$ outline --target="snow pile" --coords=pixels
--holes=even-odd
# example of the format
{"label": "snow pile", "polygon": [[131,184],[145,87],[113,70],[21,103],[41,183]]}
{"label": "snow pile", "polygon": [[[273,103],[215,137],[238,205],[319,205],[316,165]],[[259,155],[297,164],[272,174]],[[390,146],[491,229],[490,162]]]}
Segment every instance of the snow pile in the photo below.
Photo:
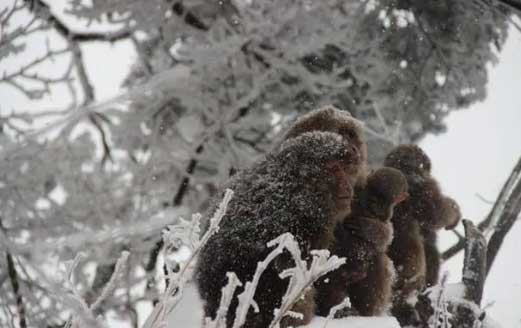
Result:
{"label": "snow pile", "polygon": [[[194,284],[190,283],[185,287],[183,298],[171,314],[168,319],[167,327],[174,327],[197,328],[201,327],[203,315],[202,304]],[[394,317],[351,317],[331,320],[326,324],[326,318],[322,317],[315,317],[310,324],[304,327],[311,328],[343,328],[347,327],[352,328],[401,328]]]}
{"label": "snow pile", "polygon": [[310,324],[304,327],[311,328],[343,328],[347,327],[352,328],[400,328],[399,324],[394,317],[349,317],[341,319],[330,320],[330,321],[326,323],[326,319],[322,317],[315,317]]}

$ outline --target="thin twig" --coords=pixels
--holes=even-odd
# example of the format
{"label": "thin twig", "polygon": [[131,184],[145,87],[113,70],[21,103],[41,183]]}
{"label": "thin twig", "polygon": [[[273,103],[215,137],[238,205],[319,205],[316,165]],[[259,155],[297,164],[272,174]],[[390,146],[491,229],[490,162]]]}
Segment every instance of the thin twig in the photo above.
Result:
{"label": "thin twig", "polygon": [[[16,307],[18,314],[18,322],[20,328],[27,328],[26,316],[26,312],[24,303],[22,295],[20,291],[19,278],[18,273],[15,266],[12,254],[8,251],[6,251],[6,256],[7,268],[8,274],[16,301]],[[0,229],[4,233],[6,233],[6,230],[3,225],[1,217],[0,218]]]}

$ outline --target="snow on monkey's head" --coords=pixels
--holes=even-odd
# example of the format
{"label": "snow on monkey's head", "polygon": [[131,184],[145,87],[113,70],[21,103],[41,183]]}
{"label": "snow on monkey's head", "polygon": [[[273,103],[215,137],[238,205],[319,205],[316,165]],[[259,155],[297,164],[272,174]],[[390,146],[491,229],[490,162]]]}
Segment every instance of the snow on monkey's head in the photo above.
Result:
{"label": "snow on monkey's head", "polygon": [[298,118],[285,134],[284,140],[294,138],[307,132],[320,131],[338,133],[352,147],[357,151],[352,155],[352,161],[357,165],[350,165],[348,174],[350,181],[353,185],[360,181],[365,181],[367,160],[367,146],[363,136],[362,127],[360,122],[351,116],[348,111],[340,110],[333,106],[325,106],[312,111]]}

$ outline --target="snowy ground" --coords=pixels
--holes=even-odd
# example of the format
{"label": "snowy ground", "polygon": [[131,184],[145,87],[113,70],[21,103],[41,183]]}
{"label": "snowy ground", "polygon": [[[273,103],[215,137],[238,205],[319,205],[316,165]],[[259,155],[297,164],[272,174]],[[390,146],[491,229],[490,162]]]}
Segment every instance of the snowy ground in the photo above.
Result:
{"label": "snowy ground", "polygon": [[[184,296],[181,302],[171,315],[169,322],[169,326],[176,327],[184,327],[188,328],[200,326],[202,315],[201,302],[193,285],[189,285],[185,290]],[[353,328],[399,328],[397,321],[392,317],[381,317],[375,318],[353,317],[335,320],[331,320],[326,324],[325,318],[316,317],[306,328],[342,328],[346,327]]]}

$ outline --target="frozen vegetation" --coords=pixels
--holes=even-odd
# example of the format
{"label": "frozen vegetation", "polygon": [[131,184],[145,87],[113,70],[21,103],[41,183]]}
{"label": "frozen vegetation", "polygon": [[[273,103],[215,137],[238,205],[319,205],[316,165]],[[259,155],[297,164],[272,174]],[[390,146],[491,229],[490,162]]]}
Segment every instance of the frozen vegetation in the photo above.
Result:
{"label": "frozen vegetation", "polygon": [[[496,62],[509,33],[519,28],[520,5],[517,0],[458,0],[421,1],[371,0],[285,1],[117,0],[94,1],[7,0],[0,3],[0,225],[0,327],[153,327],[166,326],[200,327],[202,312],[191,281],[193,266],[201,242],[197,222],[214,234],[218,225],[192,213],[205,213],[221,185],[239,170],[249,166],[279,144],[282,132],[295,118],[327,103],[348,111],[362,123],[368,144],[370,166],[377,166],[394,145],[418,141],[426,135],[444,133],[446,116],[487,98],[489,67]],[[483,285],[505,238],[521,212],[521,162],[513,169],[488,217],[484,217],[473,237],[458,236],[458,242],[445,253],[447,259],[464,250],[466,257],[463,284],[472,287],[465,300],[479,305]],[[291,272],[296,282],[285,299],[286,309],[307,282],[338,264],[339,259],[317,251],[315,268]],[[394,318],[352,318],[328,321],[327,327],[398,327]],[[108,57],[125,48],[117,62],[133,62],[117,74]],[[452,288],[446,286],[429,296],[431,300],[452,300]],[[273,247],[286,247],[298,257],[291,235],[283,235]],[[251,306],[252,289],[244,297],[244,308]],[[311,326],[322,327],[327,323],[317,317]],[[435,308],[437,314],[446,314],[445,303]],[[489,327],[493,321],[486,315],[482,325]],[[471,315],[481,314],[481,307],[472,307]],[[107,88],[120,91],[106,98]],[[487,243],[477,240],[482,232]]]}

